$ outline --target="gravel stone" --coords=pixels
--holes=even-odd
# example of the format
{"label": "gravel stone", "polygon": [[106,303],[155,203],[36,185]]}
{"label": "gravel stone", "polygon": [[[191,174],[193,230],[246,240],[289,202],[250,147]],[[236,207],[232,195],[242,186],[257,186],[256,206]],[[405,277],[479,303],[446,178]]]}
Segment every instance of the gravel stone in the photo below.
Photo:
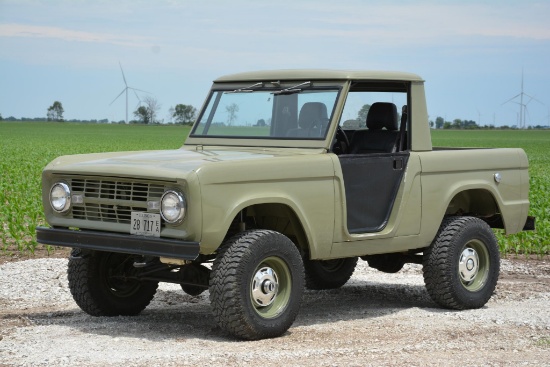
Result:
{"label": "gravel stone", "polygon": [[286,334],[279,338],[249,342],[236,341],[223,334],[214,322],[206,292],[197,297],[186,295],[178,285],[162,283],[155,297],[147,309],[137,317],[91,317],[76,306],[69,291],[66,277],[67,259],[43,258],[0,264],[0,366],[152,366],[279,366],[283,365],[302,366],[453,366],[462,365],[485,366],[550,366],[550,262],[541,260],[503,259],[501,266],[501,275],[495,294],[486,306],[478,310],[455,311],[441,309],[430,299],[423,283],[421,266],[409,263],[397,274],[385,274],[369,268],[366,262],[360,261],[350,281],[341,289],[321,291],[305,291],[298,319]]}

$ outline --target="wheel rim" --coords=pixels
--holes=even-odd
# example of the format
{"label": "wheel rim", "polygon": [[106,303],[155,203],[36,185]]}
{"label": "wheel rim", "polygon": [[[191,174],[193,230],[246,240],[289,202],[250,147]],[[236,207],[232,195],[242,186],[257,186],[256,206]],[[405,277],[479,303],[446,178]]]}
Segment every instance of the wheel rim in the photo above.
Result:
{"label": "wheel rim", "polygon": [[290,300],[291,286],[291,276],[290,271],[286,263],[281,259],[277,257],[269,257],[262,261],[257,267],[254,272],[251,280],[250,293],[250,297],[255,310],[262,318],[275,318],[284,311]]}
{"label": "wheel rim", "polygon": [[103,270],[106,275],[104,278],[105,285],[112,295],[122,298],[128,297],[138,292],[141,286],[141,282],[140,282],[132,276],[135,271],[130,257],[120,254],[116,254],[112,253],[103,262]]}
{"label": "wheel rim", "polygon": [[466,289],[473,292],[479,290],[486,284],[490,266],[490,261],[488,251],[484,243],[478,240],[472,240],[465,245],[460,254],[458,264],[458,271],[461,283]]}

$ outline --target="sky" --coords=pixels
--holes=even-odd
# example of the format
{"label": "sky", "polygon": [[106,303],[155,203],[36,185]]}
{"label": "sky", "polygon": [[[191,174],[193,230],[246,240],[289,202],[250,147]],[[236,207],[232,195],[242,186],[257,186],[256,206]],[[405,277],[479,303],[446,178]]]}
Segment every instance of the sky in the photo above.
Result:
{"label": "sky", "polygon": [[[430,120],[440,116],[449,121],[456,119],[473,120],[483,125],[519,125],[520,101],[522,78],[527,125],[550,125],[550,1],[470,1],[466,0],[432,1],[288,0],[266,1],[233,0],[229,1],[143,0],[94,1],[76,0],[0,0],[0,114],[4,117],[45,117],[49,106],[59,100],[63,105],[65,119],[95,119],[124,120],[126,112],[124,94],[115,100],[125,87],[120,64],[129,86],[151,93],[137,92],[141,99],[148,95],[157,99],[161,106],[159,117],[170,122],[169,109],[179,103],[201,107],[213,80],[222,75],[254,70],[307,68],[357,70],[390,70],[417,73],[426,81],[426,93]],[[140,102],[134,94],[129,93],[129,119]]]}

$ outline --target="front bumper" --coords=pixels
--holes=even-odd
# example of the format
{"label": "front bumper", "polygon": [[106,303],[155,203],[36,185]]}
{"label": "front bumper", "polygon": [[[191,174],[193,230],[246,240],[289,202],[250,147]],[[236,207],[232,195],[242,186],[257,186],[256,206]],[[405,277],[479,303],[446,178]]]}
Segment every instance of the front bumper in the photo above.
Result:
{"label": "front bumper", "polygon": [[106,232],[79,230],[71,230],[63,228],[55,228],[37,227],[36,232],[37,242],[46,245],[59,246],[112,252],[132,254],[173,258],[187,260],[195,260],[199,255],[200,244],[198,242],[184,241],[173,239],[150,237]]}

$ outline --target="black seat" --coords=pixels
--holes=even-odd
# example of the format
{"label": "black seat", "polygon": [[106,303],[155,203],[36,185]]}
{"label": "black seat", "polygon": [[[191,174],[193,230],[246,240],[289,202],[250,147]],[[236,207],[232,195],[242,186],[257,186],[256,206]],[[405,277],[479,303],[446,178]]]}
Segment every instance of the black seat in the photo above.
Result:
{"label": "black seat", "polygon": [[323,124],[328,121],[326,104],[319,102],[307,102],[302,107],[299,113],[298,124],[299,128],[289,130],[286,136],[293,137],[320,137],[323,130]]}
{"label": "black seat", "polygon": [[355,154],[378,153],[391,153],[396,151],[399,137],[398,124],[398,117],[396,105],[388,102],[377,102],[372,104],[368,112],[366,121],[367,129],[363,129],[355,131],[351,138],[349,154]]}

